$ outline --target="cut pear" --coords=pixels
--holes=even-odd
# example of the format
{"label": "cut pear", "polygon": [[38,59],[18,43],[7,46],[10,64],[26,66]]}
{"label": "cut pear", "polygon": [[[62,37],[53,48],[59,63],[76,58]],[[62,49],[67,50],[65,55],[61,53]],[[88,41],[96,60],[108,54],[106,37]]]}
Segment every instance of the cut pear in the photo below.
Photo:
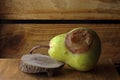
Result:
{"label": "cut pear", "polygon": [[43,47],[46,48],[49,46],[36,46],[34,47],[30,50],[29,54],[23,55],[21,59],[20,68],[21,71],[28,73],[38,73],[45,72],[49,75],[47,76],[52,76],[53,75],[61,69],[64,65],[64,63],[56,60],[47,55],[39,54],[40,53],[32,54],[32,53],[35,49]]}

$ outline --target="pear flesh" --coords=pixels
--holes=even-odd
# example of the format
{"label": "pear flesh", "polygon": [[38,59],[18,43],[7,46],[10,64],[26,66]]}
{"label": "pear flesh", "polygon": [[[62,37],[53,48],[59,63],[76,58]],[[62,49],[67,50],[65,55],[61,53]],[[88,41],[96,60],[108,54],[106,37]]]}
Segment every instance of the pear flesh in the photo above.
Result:
{"label": "pear flesh", "polygon": [[20,67],[19,67],[21,71],[25,72],[26,73],[41,73],[45,72],[49,75],[47,76],[52,76],[58,72],[59,72],[59,71],[64,65],[64,63],[62,62],[57,61],[53,59],[49,56],[37,53],[35,54],[31,54],[23,55],[21,59]]}
{"label": "pear flesh", "polygon": [[101,42],[99,37],[96,32],[90,29],[86,28],[77,28],[75,29],[74,29],[67,33],[58,35],[51,39],[50,43],[49,46],[50,44],[50,49],[48,51],[49,55],[53,58],[59,61],[65,62],[67,64],[73,68],[80,71],[87,71],[93,69],[96,64],[97,64],[101,51]]}

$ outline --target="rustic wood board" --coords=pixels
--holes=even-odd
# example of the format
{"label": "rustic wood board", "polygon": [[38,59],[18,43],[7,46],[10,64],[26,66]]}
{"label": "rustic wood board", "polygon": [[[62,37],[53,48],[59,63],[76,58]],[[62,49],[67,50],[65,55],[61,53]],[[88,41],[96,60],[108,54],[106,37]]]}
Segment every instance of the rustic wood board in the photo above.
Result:
{"label": "rustic wood board", "polygon": [[0,17],[4,19],[120,19],[120,0],[1,0],[0,3]]}
{"label": "rustic wood board", "polygon": [[16,59],[0,59],[0,80],[119,80],[119,78],[118,74],[115,69],[111,61],[112,60],[102,59],[101,59],[97,65],[93,70],[86,72],[84,72],[76,71],[67,66],[64,67],[60,72],[60,73],[53,77],[49,77],[45,74],[27,74],[20,71],[19,68],[20,60]]}
{"label": "rustic wood board", "polygon": [[[19,58],[23,55],[28,53],[31,48],[37,45],[41,44],[48,45],[50,40],[53,37],[59,34],[68,32],[70,30],[77,27],[85,27],[90,28],[96,31],[99,35],[101,39],[102,43],[102,52],[101,56],[105,57],[106,58],[112,58],[114,62],[120,62],[120,56],[119,52],[120,48],[120,24],[4,24],[0,26],[1,30],[0,39],[0,57],[5,58]],[[39,49],[34,52],[37,52],[47,54],[47,49]]]}

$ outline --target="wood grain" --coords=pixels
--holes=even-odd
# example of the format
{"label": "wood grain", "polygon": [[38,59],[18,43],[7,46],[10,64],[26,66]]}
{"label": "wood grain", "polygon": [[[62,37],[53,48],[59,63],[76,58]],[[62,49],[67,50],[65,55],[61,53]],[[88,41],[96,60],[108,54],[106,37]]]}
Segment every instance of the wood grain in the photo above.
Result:
{"label": "wood grain", "polygon": [[119,78],[118,74],[115,69],[111,61],[112,60],[106,59],[100,59],[99,63],[97,65],[93,70],[86,72],[84,72],[76,71],[66,65],[60,72],[60,73],[57,74],[53,77],[47,77],[47,75],[45,74],[27,74],[20,71],[19,66],[20,60],[18,59],[0,59],[0,80],[22,80],[20,79],[25,80],[119,80]]}
{"label": "wood grain", "polygon": [[0,17],[4,19],[120,19],[120,0],[1,0],[0,3]]}
{"label": "wood grain", "polygon": [[[28,53],[31,48],[37,45],[49,45],[49,41],[55,36],[59,34],[68,32],[68,31],[73,29],[77,27],[85,27],[90,28],[96,31],[99,35],[101,39],[102,43],[102,52],[101,57],[110,58],[112,58],[114,62],[120,62],[120,56],[119,52],[120,48],[120,25],[118,24],[4,24],[0,26],[1,30],[0,39],[0,57],[3,58],[19,58],[23,55]],[[47,49],[39,49],[33,52],[35,53],[39,52],[40,53],[47,54]]]}

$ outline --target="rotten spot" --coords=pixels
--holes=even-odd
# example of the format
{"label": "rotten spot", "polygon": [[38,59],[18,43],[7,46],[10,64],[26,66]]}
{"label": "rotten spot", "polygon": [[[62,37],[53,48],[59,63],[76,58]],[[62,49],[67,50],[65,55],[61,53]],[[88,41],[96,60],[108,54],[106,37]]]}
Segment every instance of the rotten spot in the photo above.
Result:
{"label": "rotten spot", "polygon": [[89,30],[85,29],[79,29],[75,30],[71,32],[66,35],[65,44],[68,49],[69,50],[73,53],[79,53],[88,51],[90,49],[93,42],[93,38],[92,34]]}

